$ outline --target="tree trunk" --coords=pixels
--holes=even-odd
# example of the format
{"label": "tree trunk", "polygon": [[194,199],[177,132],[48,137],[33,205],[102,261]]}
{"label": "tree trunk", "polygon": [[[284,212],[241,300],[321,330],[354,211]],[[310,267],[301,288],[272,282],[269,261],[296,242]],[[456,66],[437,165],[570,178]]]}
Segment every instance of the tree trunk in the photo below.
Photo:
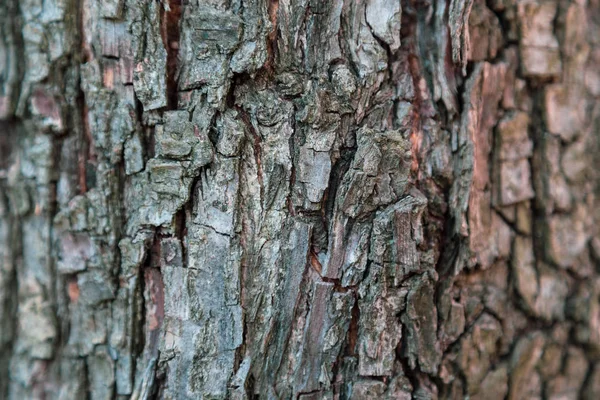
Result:
{"label": "tree trunk", "polygon": [[0,398],[15,399],[500,399],[599,399],[600,391],[600,0],[433,0],[1,0],[0,17]]}

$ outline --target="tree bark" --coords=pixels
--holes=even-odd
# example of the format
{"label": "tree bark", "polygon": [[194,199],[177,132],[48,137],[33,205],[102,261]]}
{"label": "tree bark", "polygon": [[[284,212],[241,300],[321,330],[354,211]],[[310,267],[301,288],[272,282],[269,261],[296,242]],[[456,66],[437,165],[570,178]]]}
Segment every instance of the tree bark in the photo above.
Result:
{"label": "tree bark", "polygon": [[600,1],[522,0],[2,0],[0,12],[0,398],[15,399],[520,399],[600,399]]}

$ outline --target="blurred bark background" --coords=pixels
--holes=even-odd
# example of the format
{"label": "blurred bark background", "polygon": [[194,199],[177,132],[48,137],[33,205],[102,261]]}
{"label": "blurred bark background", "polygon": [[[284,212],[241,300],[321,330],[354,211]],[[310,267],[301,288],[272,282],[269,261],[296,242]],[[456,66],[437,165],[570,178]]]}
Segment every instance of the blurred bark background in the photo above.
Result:
{"label": "blurred bark background", "polygon": [[13,399],[538,399],[600,399],[600,0],[1,0],[0,17],[0,398]]}

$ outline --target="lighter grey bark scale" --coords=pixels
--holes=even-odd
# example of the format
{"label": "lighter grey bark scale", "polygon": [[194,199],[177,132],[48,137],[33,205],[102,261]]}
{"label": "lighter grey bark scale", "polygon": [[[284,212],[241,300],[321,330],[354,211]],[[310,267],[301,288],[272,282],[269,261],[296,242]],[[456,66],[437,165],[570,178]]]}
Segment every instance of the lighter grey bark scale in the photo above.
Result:
{"label": "lighter grey bark scale", "polygon": [[0,382],[0,398],[114,399],[280,399],[600,398],[600,249],[597,154],[600,149],[600,6],[599,2],[461,1],[423,3],[392,0],[327,1],[117,0],[8,0],[0,5]]}

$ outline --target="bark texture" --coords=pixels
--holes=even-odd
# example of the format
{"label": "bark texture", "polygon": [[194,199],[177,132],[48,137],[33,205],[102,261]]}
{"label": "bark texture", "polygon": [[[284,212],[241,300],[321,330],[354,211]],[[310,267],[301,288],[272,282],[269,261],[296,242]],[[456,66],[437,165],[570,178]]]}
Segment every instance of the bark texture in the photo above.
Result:
{"label": "bark texture", "polygon": [[2,0],[0,8],[0,398],[13,399],[463,399],[600,399],[600,0]]}

